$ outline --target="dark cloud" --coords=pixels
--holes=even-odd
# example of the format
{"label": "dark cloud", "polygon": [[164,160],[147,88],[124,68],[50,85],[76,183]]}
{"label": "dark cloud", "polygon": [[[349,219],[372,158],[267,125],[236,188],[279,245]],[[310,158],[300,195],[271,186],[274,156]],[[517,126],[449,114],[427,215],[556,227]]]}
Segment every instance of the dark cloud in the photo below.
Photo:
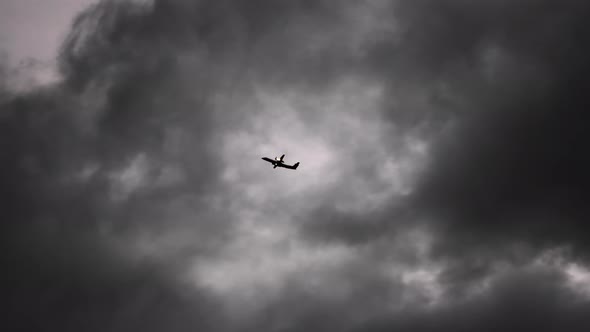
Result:
{"label": "dark cloud", "polygon": [[[562,247],[573,249],[563,260],[586,258],[588,175],[586,98],[589,25],[584,21],[590,7],[578,1],[442,1],[372,1],[335,3],[324,1],[206,1],[158,0],[151,2],[101,1],[75,18],[58,58],[62,82],[14,93],[12,71],[0,66],[0,143],[1,259],[9,271],[0,278],[6,291],[4,330],[185,331],[267,330],[271,331],[350,330],[367,331],[494,330],[587,331],[587,298],[567,286],[570,281],[562,268],[532,269],[527,267],[551,248]],[[272,198],[256,198],[256,189],[239,191],[230,184],[248,186],[248,180],[228,173],[227,136],[243,133],[255,115],[282,116],[235,105],[264,106],[259,89],[305,96],[294,102],[299,121],[320,134],[313,144],[324,144],[335,151],[321,151],[309,159],[349,151],[334,163],[335,178],[324,172],[309,199],[300,187],[282,188],[279,174],[269,188],[281,187]],[[352,78],[361,90],[371,83],[383,88],[376,119],[352,100],[343,98],[335,112],[318,95],[345,91],[333,87]],[[271,261],[261,277],[277,288],[254,288],[259,303],[239,305],[240,291],[265,258]],[[220,285],[186,277],[218,264],[229,267]],[[402,188],[387,196],[394,178],[412,175],[416,184],[409,196]],[[337,129],[350,121],[377,122],[384,127],[358,126],[331,136],[321,130]],[[356,207],[356,191],[379,195],[380,204]],[[421,167],[417,142],[430,144],[424,172],[406,170]],[[287,214],[293,233],[280,233],[278,226]],[[404,172],[382,174],[388,159]],[[297,198],[314,206],[300,209]],[[473,294],[486,281],[489,288]],[[280,132],[297,132],[290,125]]]}
{"label": "dark cloud", "polygon": [[195,329],[213,330],[224,326],[222,318],[218,315],[220,306],[204,292],[191,287],[185,287],[175,281],[173,276],[165,272],[167,268],[149,262],[119,259],[111,252],[101,249],[95,238],[74,233],[68,234],[61,233],[55,237],[44,236],[42,240],[32,239],[18,251],[18,255],[4,262],[9,266],[1,278],[4,291],[3,304],[4,317],[1,324],[4,329],[31,331],[51,331],[57,328],[64,331],[77,331],[81,329],[89,331],[160,331],[164,330],[181,331],[191,331]]}
{"label": "dark cloud", "polygon": [[582,298],[564,286],[563,276],[559,272],[540,268],[534,268],[525,271],[505,273],[492,282],[488,289],[470,299],[447,306],[421,311],[409,310],[402,315],[397,315],[380,323],[372,323],[355,331],[479,331],[496,331],[500,330],[511,331],[521,330],[552,331],[585,331],[590,325],[583,311],[588,310],[588,301]]}
{"label": "dark cloud", "polygon": [[[219,160],[209,147],[212,140],[211,119],[206,97],[210,92],[206,79],[192,76],[188,69],[173,56],[182,46],[173,43],[165,48],[144,39],[150,32],[141,30],[143,24],[159,24],[142,9],[122,3],[101,2],[78,18],[62,52],[63,82],[18,95],[7,90],[1,109],[0,199],[2,203],[2,259],[6,272],[2,277],[5,294],[3,327],[12,330],[174,330],[210,330],[216,315],[216,305],[196,289],[182,286],[174,272],[181,256],[162,265],[148,257],[137,262],[131,246],[137,236],[161,234],[164,226],[175,229],[197,218],[196,234],[212,230],[207,236],[195,236],[196,244],[175,249],[199,252],[216,245],[226,226],[216,226],[212,218],[203,219],[203,192],[214,191],[214,179],[219,167]],[[167,166],[177,173],[177,179],[166,179]],[[220,225],[227,225],[222,210],[216,213]],[[114,197],[118,187],[122,187],[123,197]],[[129,249],[111,250],[118,243]],[[146,161],[133,169],[138,158]],[[132,177],[140,177],[141,187]],[[223,322],[217,321],[214,325],[217,329]]]}
{"label": "dark cloud", "polygon": [[[502,2],[485,4],[481,6],[467,5],[450,1],[449,5],[453,15],[438,11],[431,14],[457,31],[458,38],[470,34],[465,47],[470,50],[481,45],[494,45],[507,61],[495,60],[496,75],[490,78],[480,93],[466,95],[474,109],[458,119],[457,128],[435,147],[432,164],[416,192],[421,209],[430,211],[439,224],[443,241],[448,248],[460,251],[465,247],[492,246],[517,242],[545,246],[570,244],[585,250],[586,217],[588,213],[585,202],[588,196],[586,188],[588,159],[584,152],[590,141],[585,129],[588,118],[585,111],[587,102],[584,91],[587,85],[588,69],[584,58],[589,52],[585,38],[588,27],[583,18],[589,7],[576,2],[567,2],[559,5],[543,1],[527,2],[531,10],[525,11]],[[475,20],[478,24],[466,24],[466,19]]]}
{"label": "dark cloud", "polygon": [[[83,12],[76,18],[61,50],[60,67],[62,82],[21,94],[3,92],[0,123],[2,148],[0,190],[2,205],[2,258],[10,271],[3,275],[4,287],[9,290],[4,302],[9,318],[2,323],[6,329],[41,330],[137,330],[148,331],[221,330],[225,324],[218,318],[222,311],[205,293],[182,284],[174,271],[185,268],[185,259],[194,258],[220,247],[231,228],[231,221],[226,212],[209,206],[209,200],[220,189],[218,180],[222,165],[218,149],[220,132],[242,116],[228,109],[216,114],[214,104],[216,95],[242,94],[250,89],[248,75],[284,81],[299,71],[298,63],[318,60],[283,45],[299,44],[307,32],[333,15],[327,5],[308,1],[288,2],[260,1],[239,3],[230,1],[212,2],[156,1],[151,5],[114,1],[102,1]],[[136,262],[133,244],[143,237],[155,242],[178,233],[193,234],[190,242],[172,245],[164,264],[149,256]],[[291,18],[307,16],[314,27],[293,32],[292,27],[298,23]],[[4,81],[10,84],[9,73],[2,72]]]}
{"label": "dark cloud", "polygon": [[[444,265],[437,278],[449,298],[463,298],[472,287],[494,274],[498,265],[524,266],[546,249],[564,246],[573,248],[574,255],[587,256],[587,207],[588,159],[584,151],[588,146],[585,90],[587,86],[588,68],[584,58],[588,55],[586,15],[590,7],[575,1],[556,4],[549,1],[528,1],[518,5],[502,1],[484,1],[473,3],[458,1],[401,1],[395,7],[398,26],[401,32],[397,39],[375,45],[368,54],[372,66],[387,73],[391,90],[408,94],[400,99],[394,94],[384,108],[387,116],[397,125],[408,126],[433,142],[429,161],[406,205],[395,202],[389,206],[366,213],[347,213],[324,207],[314,212],[303,228],[314,241],[345,243],[356,246],[391,239],[391,248],[396,248],[392,235],[408,234],[407,214],[414,225],[433,231],[433,245],[428,256]],[[392,321],[375,330],[484,330],[504,329],[575,330],[588,324],[580,316],[584,306],[573,300],[575,296],[562,290],[562,281],[552,281],[550,285],[536,285],[536,277],[529,276],[531,284],[490,289],[486,296],[474,298],[464,306],[451,305],[440,312],[424,312],[403,318],[392,314]],[[513,291],[521,287],[532,294],[519,294],[519,309],[508,311],[517,296],[504,291],[509,288]],[[454,319],[455,315],[475,316],[478,320]],[[534,315],[537,311],[546,313],[545,320]],[[416,91],[424,97],[416,99]]]}
{"label": "dark cloud", "polygon": [[[547,247],[569,244],[585,248],[587,167],[589,162],[584,152],[588,145],[585,89],[588,73],[585,57],[589,52],[585,38],[588,27],[583,18],[589,7],[574,0],[558,4],[548,1],[528,1],[519,6],[503,1],[483,1],[469,4],[462,1],[402,1],[393,5],[398,33],[397,38],[374,44],[367,56],[368,63],[381,71],[392,90],[391,100],[383,105],[385,114],[401,129],[409,125],[410,131],[433,141],[432,154],[425,173],[420,176],[408,210],[426,217],[439,232],[440,243],[455,254],[473,246],[511,246],[520,242]],[[353,243],[367,232],[377,234],[399,219],[398,202],[374,213],[369,216],[340,215],[323,210],[311,219],[319,234],[328,233],[334,236],[351,225],[358,225],[359,231],[345,232]],[[380,219],[391,220],[381,230],[371,231]],[[321,228],[328,223],[335,226],[326,232]],[[331,218],[343,221],[339,223],[326,222]]]}

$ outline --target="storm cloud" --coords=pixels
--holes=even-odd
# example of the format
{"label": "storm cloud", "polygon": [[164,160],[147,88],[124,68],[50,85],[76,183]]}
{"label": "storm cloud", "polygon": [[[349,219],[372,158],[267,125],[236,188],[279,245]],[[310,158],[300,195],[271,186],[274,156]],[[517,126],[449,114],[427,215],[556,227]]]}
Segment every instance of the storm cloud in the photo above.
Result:
{"label": "storm cloud", "polygon": [[[124,331],[377,331],[492,330],[586,331],[590,323],[585,317],[590,297],[587,236],[588,143],[586,105],[589,6],[577,1],[462,1],[456,0],[278,1],[264,0],[242,1],[97,1],[75,17],[57,55],[57,79],[45,84],[23,83],[19,73],[37,68],[24,62],[15,70],[8,61],[0,66],[0,143],[1,259],[6,271],[1,278],[4,291],[2,324],[5,330]],[[274,170],[259,159],[285,153],[287,162],[302,162],[297,171]]]}

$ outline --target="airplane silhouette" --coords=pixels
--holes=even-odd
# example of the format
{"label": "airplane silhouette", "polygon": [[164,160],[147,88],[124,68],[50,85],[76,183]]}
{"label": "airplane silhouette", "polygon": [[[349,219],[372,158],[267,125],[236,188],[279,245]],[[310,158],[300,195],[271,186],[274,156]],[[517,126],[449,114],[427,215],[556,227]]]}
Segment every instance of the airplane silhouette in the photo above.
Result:
{"label": "airplane silhouette", "polygon": [[296,170],[300,163],[298,162],[293,165],[289,165],[285,164],[283,160],[285,156],[285,154],[283,154],[280,158],[275,156],[274,160],[266,157],[263,157],[262,159],[269,162],[273,164],[273,169],[278,168],[276,167],[281,167]]}

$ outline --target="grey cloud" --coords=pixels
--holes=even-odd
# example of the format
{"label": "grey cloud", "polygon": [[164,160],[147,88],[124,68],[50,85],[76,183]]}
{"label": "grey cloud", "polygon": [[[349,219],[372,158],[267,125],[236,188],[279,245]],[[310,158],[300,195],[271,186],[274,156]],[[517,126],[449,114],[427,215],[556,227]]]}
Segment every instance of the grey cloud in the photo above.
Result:
{"label": "grey cloud", "polygon": [[[3,306],[10,310],[1,324],[7,329],[42,330],[179,330],[208,329],[207,320],[215,321],[215,305],[203,294],[181,287],[173,273],[178,262],[171,260],[164,266],[151,262],[151,257],[136,265],[118,258],[135,255],[108,250],[113,243],[129,241],[130,251],[135,237],[144,233],[165,235],[169,230],[188,224],[196,225],[196,233],[210,231],[209,235],[196,237],[188,250],[203,251],[217,244],[227,225],[222,210],[217,213],[217,227],[214,218],[204,218],[203,192],[212,191],[219,160],[208,147],[211,139],[209,110],[205,99],[192,96],[194,91],[208,85],[194,78],[195,87],[190,89],[182,68],[169,56],[178,50],[178,45],[163,52],[157,45],[144,42],[145,49],[141,56],[129,57],[142,41],[141,36],[134,33],[133,8],[113,2],[103,2],[83,14],[77,23],[81,25],[96,19],[97,24],[75,29],[62,54],[64,82],[20,95],[7,94],[0,121],[2,146],[0,190],[2,205],[2,261],[8,263],[2,286],[8,293]],[[136,189],[121,202],[114,202],[111,191],[117,180],[112,176],[123,171],[141,153],[157,168],[171,164],[181,169],[182,180],[163,187],[148,186]],[[88,40],[73,43],[80,33]],[[142,176],[149,178],[158,177],[157,171]],[[179,250],[187,250],[188,243],[182,243]],[[179,202],[183,199],[187,201],[188,209]]]}
{"label": "grey cloud", "polygon": [[[577,254],[587,257],[586,221],[588,212],[585,205],[588,161],[584,152],[588,145],[585,89],[587,82],[585,17],[589,7],[576,1],[557,4],[547,1],[530,1],[518,4],[487,1],[468,3],[460,1],[401,1],[396,6],[396,22],[401,31],[397,39],[377,45],[368,54],[377,76],[384,68],[393,96],[390,105],[384,104],[384,113],[398,126],[410,125],[432,142],[430,159],[406,205],[398,201],[371,213],[356,215],[323,207],[311,214],[305,228],[310,239],[354,245],[374,243],[392,234],[404,234],[407,228],[424,227],[432,232],[434,243],[429,257],[444,264],[439,280],[450,293],[445,296],[461,298],[470,287],[492,275],[497,264],[525,265],[547,247],[572,246]],[[450,317],[463,309],[452,305],[448,310],[448,320],[417,315],[397,323],[386,324],[386,329],[428,330],[433,329],[484,330],[497,325],[510,330],[519,327],[542,327],[543,319],[516,321],[519,315],[480,308],[481,323],[460,320],[455,324]],[[578,328],[568,324],[570,319],[585,327],[576,301],[564,306],[542,308],[556,323],[556,330]],[[537,309],[529,298],[522,303],[525,311],[533,312]],[[416,93],[406,99],[395,98],[395,91]],[[412,215],[410,224],[398,223],[399,215]],[[566,298],[571,296],[558,289],[555,293]],[[550,299],[552,294],[540,292],[540,297]],[[494,297],[497,289],[491,289],[490,297]],[[473,304],[477,308],[480,303],[477,299]],[[510,304],[511,299],[500,299]]]}
{"label": "grey cloud", "polygon": [[144,261],[134,261],[117,258],[106,250],[102,249],[93,236],[84,236],[79,233],[66,234],[62,233],[53,237],[45,235],[42,239],[36,238],[20,248],[12,247],[19,250],[18,255],[2,261],[10,264],[1,278],[4,291],[3,306],[4,316],[0,325],[4,329],[46,331],[58,329],[65,331],[77,331],[81,329],[89,331],[159,331],[163,330],[184,331],[203,329],[221,328],[223,321],[216,313],[220,312],[218,303],[203,291],[182,286],[174,281],[174,277],[166,272],[166,268]]}
{"label": "grey cloud", "polygon": [[[479,7],[450,5],[468,11],[463,15],[470,17],[482,16],[475,29],[483,31],[477,39],[479,43],[496,44],[504,55],[520,65],[510,72],[502,74],[502,64],[498,65],[500,74],[479,94],[465,95],[477,109],[470,114],[460,118],[456,129],[434,149],[433,163],[418,187],[416,195],[420,208],[432,212],[432,217],[440,220],[441,240],[456,252],[464,246],[483,246],[522,241],[531,244],[545,246],[571,244],[585,251],[585,217],[589,211],[585,208],[588,159],[583,152],[589,143],[585,128],[587,117],[584,110],[587,103],[583,90],[586,85],[587,67],[582,57],[589,52],[583,37],[588,29],[583,18],[589,7],[575,2],[567,2],[557,6],[549,2],[539,1],[529,3],[533,13],[501,3]],[[464,30],[461,19],[440,15],[454,29]],[[529,76],[528,66],[535,67],[535,73]]]}
{"label": "grey cloud", "polygon": [[[15,267],[4,277],[13,317],[5,323],[29,329],[182,331],[187,330],[354,330],[467,330],[545,328],[551,321],[558,330],[586,330],[588,323],[581,314],[588,304],[563,288],[564,277],[558,273],[515,275],[495,282],[483,295],[469,299],[464,290],[495,275],[494,264],[508,261],[517,267],[528,264],[542,249],[564,244],[585,252],[586,125],[584,89],[587,75],[584,16],[589,6],[574,2],[527,1],[516,4],[506,1],[377,1],[333,3],[322,1],[161,1],[145,4],[104,0],[77,16],[59,57],[63,82],[18,95],[3,91],[0,121],[0,198],[2,202],[2,257]],[[228,189],[222,174],[227,161],[221,150],[226,132],[245,128],[250,114],[221,106],[260,102],[254,94],[259,86],[296,91],[302,95],[319,94],[348,77],[385,86],[383,102],[377,106],[390,128],[377,135],[378,152],[405,159],[403,139],[413,136],[432,143],[427,167],[410,196],[396,195],[387,204],[353,213],[333,207],[350,186],[338,182],[310,212],[292,212],[298,204],[260,208],[255,218],[266,218],[265,210],[291,212],[298,245],[344,247],[355,256],[341,268],[326,268],[315,291],[306,290],[306,270],[294,272],[261,310],[241,321],[224,311],[226,307],[215,293],[177,280],[201,258],[222,259],[229,243],[241,235],[234,227],[248,218],[233,212],[231,204],[244,198]],[[359,145],[347,156],[342,183],[353,178],[378,193],[387,186],[377,174],[380,160]],[[421,311],[426,301],[400,277],[405,270],[439,267],[440,274],[422,273],[427,283],[440,287],[449,302],[434,311]],[[323,107],[303,105],[298,113],[315,131],[317,122],[339,117],[340,113],[323,116]],[[138,263],[133,247],[140,239],[161,249]],[[432,252],[418,252],[422,243],[409,237],[416,230],[432,235]],[[357,36],[361,14],[380,18]],[[389,304],[401,304],[406,296],[412,299],[408,311],[385,311]],[[400,265],[397,276],[382,275],[380,268]],[[344,295],[329,298],[339,282],[347,286]],[[346,142],[335,139],[329,146],[346,152]]]}
{"label": "grey cloud", "polygon": [[[282,38],[289,44],[289,29],[280,26],[291,17],[314,13],[316,23],[329,14],[329,7],[305,1],[279,4],[267,1],[242,3],[226,2],[155,1],[152,7],[117,1],[102,1],[80,14],[76,19],[61,51],[60,66],[63,82],[18,95],[7,92],[0,121],[3,150],[1,161],[0,197],[3,204],[2,257],[12,270],[2,278],[9,293],[5,304],[11,308],[10,317],[2,323],[7,328],[80,330],[223,330],[224,323],[218,317],[224,311],[203,292],[183,287],[175,273],[201,254],[214,254],[230,231],[232,221],[225,211],[212,206],[210,201],[221,189],[217,182],[222,165],[217,148],[219,131],[227,125],[224,120],[239,116],[229,110],[215,111],[213,104],[214,94],[242,93],[249,90],[248,67],[254,68],[257,76],[272,78],[292,47],[271,46]],[[133,246],[137,238],[147,236],[148,241],[178,240],[177,233],[194,234],[191,240],[169,244],[171,252],[164,253],[165,265],[151,256],[137,265],[123,258],[134,257]],[[156,187],[166,165],[175,168],[178,180]],[[290,73],[298,71],[297,60],[291,61]],[[263,39],[276,27],[277,34],[268,41]],[[249,48],[258,43],[264,44],[253,53]],[[121,252],[109,250],[120,245],[126,249]],[[252,60],[243,56],[247,52],[254,54]],[[292,37],[303,38],[304,31]],[[112,194],[120,186],[119,196]],[[139,157],[143,161],[134,166]]]}
{"label": "grey cloud", "polygon": [[[516,5],[503,1],[483,1],[469,4],[461,1],[401,1],[392,6],[397,29],[396,38],[373,45],[367,53],[367,61],[391,88],[392,99],[383,105],[384,114],[401,130],[405,127],[433,142],[426,172],[419,178],[408,209],[421,216],[420,220],[430,219],[441,244],[435,251],[441,253],[448,249],[453,255],[477,246],[514,245],[521,241],[546,247],[571,243],[585,248],[585,233],[587,166],[584,150],[587,145],[584,89],[588,70],[583,56],[588,53],[584,37],[588,26],[583,22],[588,6],[575,1],[556,4],[549,1],[529,1]],[[366,231],[374,227],[374,216],[340,216],[334,212],[335,219],[359,219],[358,226]],[[389,207],[375,213],[393,221],[399,210]]]}
{"label": "grey cloud", "polygon": [[588,301],[582,298],[564,286],[563,275],[557,271],[540,269],[531,269],[506,274],[497,278],[485,292],[465,301],[459,302],[445,307],[422,311],[409,310],[402,315],[396,315],[379,323],[371,323],[355,331],[463,331],[531,330],[542,331],[583,331],[587,329],[590,323],[584,314],[588,307]]}

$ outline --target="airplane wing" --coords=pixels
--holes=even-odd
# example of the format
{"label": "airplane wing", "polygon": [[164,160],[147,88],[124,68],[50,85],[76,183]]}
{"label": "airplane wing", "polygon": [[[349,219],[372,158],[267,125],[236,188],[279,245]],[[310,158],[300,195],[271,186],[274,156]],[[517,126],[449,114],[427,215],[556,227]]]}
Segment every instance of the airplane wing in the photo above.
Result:
{"label": "airplane wing", "polygon": [[293,165],[280,165],[280,167],[282,167],[295,170],[299,165],[300,163],[298,162]]}
{"label": "airplane wing", "polygon": [[264,157],[261,159],[269,162],[272,163],[276,162],[275,161],[269,158],[265,157]]}

